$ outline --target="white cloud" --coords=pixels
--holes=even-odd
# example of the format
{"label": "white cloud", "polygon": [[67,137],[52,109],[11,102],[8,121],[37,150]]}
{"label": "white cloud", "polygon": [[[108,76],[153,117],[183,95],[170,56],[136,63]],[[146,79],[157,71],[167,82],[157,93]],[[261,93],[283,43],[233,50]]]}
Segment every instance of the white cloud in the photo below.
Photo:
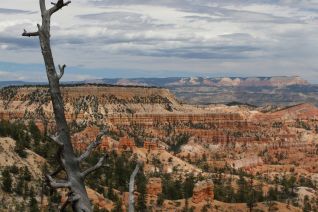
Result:
{"label": "white cloud", "polygon": [[18,80],[24,80],[27,79],[23,76],[18,74],[5,71],[1,71],[0,69],[0,79],[3,80],[13,80],[11,79]]}
{"label": "white cloud", "polygon": [[[279,75],[291,73],[307,77],[315,75],[318,63],[316,59],[318,44],[318,30],[317,26],[318,16],[318,3],[312,0],[249,1],[241,0],[217,0],[212,2],[207,0],[98,0],[77,0],[54,16],[52,22],[52,44],[57,62],[66,63],[71,66],[83,66],[87,68],[136,70],[146,70],[167,75],[167,71],[211,75],[215,73],[233,73],[233,75],[258,75],[257,71],[262,69],[261,75]],[[23,27],[30,31],[36,30],[36,23],[40,23],[40,15],[38,11],[38,0],[12,0],[2,2],[0,7],[10,9],[10,15],[0,12],[0,57],[2,61],[30,63],[42,63],[38,42],[37,38],[20,38]],[[94,77],[95,75],[87,72],[77,77]]]}
{"label": "white cloud", "polygon": [[7,49],[8,47],[8,45],[4,44],[0,44],[0,49],[3,50]]}

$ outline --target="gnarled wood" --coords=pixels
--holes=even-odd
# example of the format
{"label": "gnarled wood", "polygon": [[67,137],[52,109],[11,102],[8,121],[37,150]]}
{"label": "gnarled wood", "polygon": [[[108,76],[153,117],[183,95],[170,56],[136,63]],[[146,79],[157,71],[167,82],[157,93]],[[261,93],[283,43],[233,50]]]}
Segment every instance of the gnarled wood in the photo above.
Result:
{"label": "gnarled wood", "polygon": [[39,32],[27,32],[25,29],[24,32],[23,31],[22,36],[32,37],[35,36],[39,36]]}
{"label": "gnarled wood", "polygon": [[89,168],[82,173],[81,174],[82,178],[84,178],[84,180],[87,176],[88,175],[102,166],[104,161],[107,157],[107,155],[106,155],[102,157],[101,157],[97,163],[92,167]]}
{"label": "gnarled wood", "polygon": [[[71,3],[70,1],[65,2],[62,0],[58,0],[50,9],[46,9],[45,0],[39,0],[42,19],[42,25],[37,24],[38,32],[34,32],[28,33],[25,29],[22,35],[30,37],[33,36],[39,36],[40,44],[43,57],[45,64],[47,77],[49,82],[49,87],[57,129],[57,137],[50,137],[50,139],[59,145],[59,149],[57,155],[61,167],[52,175],[47,175],[47,179],[51,187],[56,188],[70,188],[70,193],[68,202],[71,203],[73,211],[80,212],[89,212],[93,210],[85,188],[84,179],[87,175],[101,166],[105,158],[104,157],[94,166],[81,173],[79,161],[75,154],[71,142],[70,132],[65,118],[64,105],[59,82],[63,75],[66,65],[59,66],[59,73],[57,73],[54,62],[50,44],[50,27],[51,17],[53,14]],[[61,181],[53,179],[53,175],[55,175],[62,170],[64,170],[67,176],[66,180]],[[92,146],[96,146],[100,143],[97,143]],[[85,154],[82,158],[86,158]]]}
{"label": "gnarled wood", "polygon": [[138,162],[133,172],[130,177],[129,186],[129,212],[134,212],[134,190],[135,182],[135,178],[138,172],[140,167],[140,163]]}
{"label": "gnarled wood", "polygon": [[63,66],[59,65],[58,64],[59,70],[60,71],[57,75],[57,76],[59,80],[63,77],[66,66],[65,63]]}
{"label": "gnarled wood", "polygon": [[48,182],[51,187],[56,189],[59,188],[70,188],[71,185],[69,181],[63,180],[58,181],[54,179],[49,175],[45,176],[47,177]]}
{"label": "gnarled wood", "polygon": [[96,140],[89,145],[84,153],[79,157],[78,156],[78,161],[80,162],[86,159],[97,146],[101,144],[101,140],[104,135],[106,134],[106,130],[101,131],[98,135],[97,134]]}

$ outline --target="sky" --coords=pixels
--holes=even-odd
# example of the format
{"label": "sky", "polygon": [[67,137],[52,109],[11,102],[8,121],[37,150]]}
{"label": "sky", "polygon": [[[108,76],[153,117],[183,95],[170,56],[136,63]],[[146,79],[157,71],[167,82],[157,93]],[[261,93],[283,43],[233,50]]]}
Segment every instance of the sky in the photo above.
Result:
{"label": "sky", "polygon": [[[68,64],[64,80],[78,80],[102,78],[165,77],[173,77],[200,76],[204,77],[239,76],[269,76],[298,75],[314,83],[318,83],[318,0],[73,0],[71,4],[52,16],[51,37],[55,64]],[[24,29],[31,31],[36,31],[36,24],[41,22],[38,0],[12,0],[0,2],[0,81],[13,80],[36,81],[45,81],[46,77],[39,45],[38,37],[28,38],[20,36]],[[51,6],[48,0],[47,7]]]}

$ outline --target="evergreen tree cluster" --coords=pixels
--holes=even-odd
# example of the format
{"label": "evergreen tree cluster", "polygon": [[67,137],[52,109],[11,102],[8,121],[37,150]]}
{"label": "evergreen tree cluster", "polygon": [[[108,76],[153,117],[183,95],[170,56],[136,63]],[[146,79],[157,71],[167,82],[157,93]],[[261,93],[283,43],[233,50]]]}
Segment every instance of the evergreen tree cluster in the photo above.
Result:
{"label": "evergreen tree cluster", "polygon": [[[137,163],[137,156],[130,153],[132,152],[123,152],[122,154],[118,154],[115,152],[111,152],[108,157],[105,165],[97,170],[95,174],[90,176],[86,179],[87,181],[87,185],[98,192],[102,194],[107,198],[111,200],[115,203],[115,207],[114,211],[122,211],[121,207],[122,205],[122,200],[119,195],[117,195],[118,190],[122,195],[122,192],[128,192],[129,188],[129,182],[130,176],[134,169]],[[136,204],[136,210],[141,211],[146,211],[146,192],[147,178],[144,174],[143,168],[141,168],[138,173],[136,179],[136,190],[139,194],[135,202]],[[100,153],[94,152],[90,158],[87,162],[87,167],[95,164],[100,157]],[[115,188],[117,191],[116,193]]]}
{"label": "evergreen tree cluster", "polygon": [[1,172],[2,176],[1,181],[1,186],[4,191],[8,193],[15,193],[20,196],[27,194],[28,194],[29,189],[28,188],[29,181],[30,183],[32,179],[32,175],[27,167],[19,168],[17,166],[13,165],[14,166],[9,166],[4,168]]}
{"label": "evergreen tree cluster", "polygon": [[19,121],[13,122],[5,121],[1,121],[0,124],[0,136],[3,137],[10,137],[16,141],[16,145],[15,150],[18,154],[20,157],[25,158],[27,155],[26,151],[25,153],[25,148],[29,148],[31,139],[26,127],[22,122],[17,122]]}
{"label": "evergreen tree cluster", "polygon": [[170,151],[172,151],[176,153],[179,153],[180,151],[181,146],[187,144],[189,140],[190,136],[189,134],[181,133],[182,134],[177,134],[172,136],[170,140],[169,142],[168,140],[168,142],[170,146]]}
{"label": "evergreen tree cluster", "polygon": [[230,178],[226,179],[220,175],[215,179],[214,180],[214,191],[215,199],[223,202],[236,203],[245,203],[250,207],[252,207],[256,202],[260,202],[264,201],[264,198],[262,189],[262,185],[257,186],[253,184],[253,180],[252,178],[248,179],[241,174],[240,174],[238,179],[236,183],[237,183],[238,189],[235,191],[232,185],[232,181]]}
{"label": "evergreen tree cluster", "polygon": [[19,156],[23,158],[27,157],[27,152],[24,150],[29,149],[43,157],[49,160],[55,160],[54,155],[57,148],[55,144],[46,140],[46,136],[42,134],[36,125],[34,121],[31,121],[26,124],[20,120],[11,122],[2,120],[0,122],[0,137],[10,137],[16,141],[16,145],[15,150]]}
{"label": "evergreen tree cluster", "polygon": [[158,203],[159,205],[162,204],[164,199],[172,200],[185,199],[191,198],[193,194],[193,190],[195,183],[195,179],[193,175],[192,174],[188,175],[183,181],[181,178],[175,180],[171,174],[163,174],[160,176],[162,180],[162,193],[159,198]]}
{"label": "evergreen tree cluster", "polygon": [[[14,205],[15,211],[23,211],[40,212],[39,208],[38,203],[35,197],[36,196],[34,190],[32,183],[33,179],[31,173],[27,167],[19,168],[16,165],[10,166],[4,168],[1,172],[0,184],[3,191],[9,194],[13,194],[24,199],[22,203],[18,203]],[[10,209],[8,205],[3,205],[3,209]],[[0,211],[1,209],[1,203],[0,205]]]}

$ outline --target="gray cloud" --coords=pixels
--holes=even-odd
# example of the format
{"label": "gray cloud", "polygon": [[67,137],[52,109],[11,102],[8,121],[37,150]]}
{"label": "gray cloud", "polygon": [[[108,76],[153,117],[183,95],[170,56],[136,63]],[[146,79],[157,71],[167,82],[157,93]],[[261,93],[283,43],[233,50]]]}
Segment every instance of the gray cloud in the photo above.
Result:
{"label": "gray cloud", "polygon": [[152,18],[148,16],[141,14],[129,12],[105,12],[101,13],[97,13],[81,15],[77,16],[79,18],[83,20],[94,20],[100,23],[102,26],[113,29],[130,30],[154,29],[159,27],[163,29],[169,27],[173,27],[173,25],[165,24],[160,24],[159,21]]}
{"label": "gray cloud", "polygon": [[[102,69],[128,71],[142,70],[146,73],[165,71],[165,73],[191,73],[198,71],[197,75],[219,73],[233,73],[233,75],[257,75],[256,70],[269,75],[276,74],[294,74],[308,76],[316,76],[318,63],[315,57],[318,53],[318,30],[316,26],[318,18],[318,2],[311,0],[218,0],[212,1],[200,0],[80,0],[67,8],[63,9],[63,14],[55,15],[52,24],[52,45],[57,59],[76,67],[80,66],[96,68],[101,76]],[[38,38],[20,38],[23,27],[31,31],[39,20],[39,13],[35,14],[29,12],[38,8],[37,4],[30,0],[25,0],[25,3],[17,4],[18,0],[13,0],[2,6],[15,9],[0,9],[0,57],[7,61],[22,60],[26,63],[39,63],[40,53],[36,58],[24,55],[23,50],[39,50]],[[87,76],[92,73],[83,71],[80,76]],[[14,18],[8,18],[8,14],[19,14]],[[27,7],[33,2],[35,7]]]}
{"label": "gray cloud", "polygon": [[90,0],[88,1],[98,6],[118,5],[141,5],[139,4],[148,5],[155,5],[174,6],[179,6],[183,4],[187,4],[191,3],[191,0],[163,0],[159,1],[153,0]]}
{"label": "gray cloud", "polygon": [[[187,18],[200,20],[204,20],[208,22],[220,22],[227,21],[245,23],[263,23],[284,24],[297,23],[298,25],[305,22],[297,17],[287,17],[279,16],[268,13],[234,9],[228,9],[217,6],[212,7],[208,6],[197,5],[195,6],[187,6],[180,9],[182,11],[196,13],[202,15],[200,16],[188,16]],[[205,14],[209,16],[203,17],[202,14]]]}
{"label": "gray cloud", "polygon": [[17,14],[31,14],[35,12],[31,11],[25,10],[16,9],[0,8],[0,14],[14,14],[12,15]]}
{"label": "gray cloud", "polygon": [[249,58],[252,57],[247,54],[262,50],[256,47],[250,46],[214,46],[206,47],[192,46],[190,47],[179,48],[167,49],[162,49],[151,51],[131,51],[130,54],[137,54],[145,56],[164,57],[176,57],[190,59],[213,59],[232,60]]}
{"label": "gray cloud", "polygon": [[18,50],[22,48],[37,48],[39,47],[39,43],[38,39],[26,39],[21,36],[20,36],[1,35],[0,36],[0,44],[4,44],[8,46],[8,49],[11,49]]}

